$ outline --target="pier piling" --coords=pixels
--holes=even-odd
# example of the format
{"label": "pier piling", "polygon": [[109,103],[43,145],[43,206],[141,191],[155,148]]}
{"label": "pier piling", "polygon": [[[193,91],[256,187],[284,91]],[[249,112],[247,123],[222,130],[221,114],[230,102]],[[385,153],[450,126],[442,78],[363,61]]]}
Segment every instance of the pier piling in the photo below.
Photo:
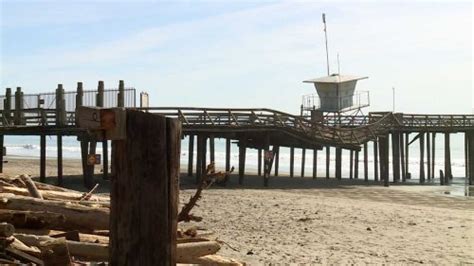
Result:
{"label": "pier piling", "polygon": [[231,167],[230,165],[231,153],[231,139],[227,138],[226,141],[225,159],[225,170],[226,172],[230,171]]}
{"label": "pier piling", "polygon": [[257,153],[258,170],[257,173],[258,171],[258,176],[261,176],[262,174],[262,149],[260,148],[258,148]]}
{"label": "pier piling", "polygon": [[405,151],[405,140],[404,135],[403,133],[399,133],[399,137],[400,143],[399,142],[400,152],[400,156],[401,172],[402,182],[406,182],[406,176]]}
{"label": "pier piling", "polygon": [[424,183],[425,181],[425,175],[424,151],[425,144],[424,143],[424,132],[420,132],[419,135],[420,156],[420,166],[419,181],[420,183]]}
{"label": "pier piling", "polygon": [[349,171],[349,179],[353,179],[353,175],[354,161],[354,151],[352,150],[350,150],[350,154]]}
{"label": "pier piling", "polygon": [[431,164],[431,137],[429,132],[427,132],[426,135],[426,150],[427,154],[426,159],[427,157],[427,178],[429,181],[432,177]]}
{"label": "pier piling", "polygon": [[363,147],[364,151],[364,155],[363,153],[364,159],[364,181],[367,182],[368,182],[368,146],[367,142],[365,142]]}
{"label": "pier piling", "polygon": [[294,147],[290,147],[290,177],[294,177]]}
{"label": "pier piling", "polygon": [[450,134],[446,132],[444,136],[445,136],[444,143],[444,154],[445,160],[444,171],[446,179],[452,180],[451,160],[450,145]]}
{"label": "pier piling", "polygon": [[313,149],[313,176],[312,174],[314,180],[315,179],[317,178],[317,149]]}
{"label": "pier piling", "polygon": [[301,177],[303,178],[305,174],[305,169],[306,153],[306,149],[304,148],[302,148],[302,153],[301,168]]}
{"label": "pier piling", "polygon": [[379,169],[378,160],[379,156],[378,151],[378,138],[375,138],[373,142],[373,149],[374,155],[373,153],[374,163],[374,180],[377,181],[379,180]]}
{"label": "pier piling", "polygon": [[279,168],[279,160],[280,150],[280,146],[274,146],[275,151],[274,160],[274,176],[278,176]]}
{"label": "pier piling", "polygon": [[336,179],[341,180],[342,178],[342,149],[340,148],[336,148],[335,154],[336,158],[335,167],[335,175]]}
{"label": "pier piling", "polygon": [[384,136],[379,137],[379,143],[380,173],[380,177],[384,182],[384,186],[388,187],[389,185],[389,140],[388,135]]}
{"label": "pier piling", "polygon": [[400,181],[400,141],[399,134],[398,132],[394,132],[390,135],[392,135],[392,157],[393,177],[393,182],[396,183]]}
{"label": "pier piling", "polygon": [[247,140],[247,138],[246,137],[241,137],[239,141],[239,185],[243,185],[244,178],[245,172],[246,152]]}
{"label": "pier piling", "polygon": [[359,151],[355,151],[354,169],[354,179],[358,179],[359,175]]}
{"label": "pier piling", "polygon": [[330,175],[330,169],[329,171],[330,163],[330,146],[326,146],[326,179],[329,179]]}
{"label": "pier piling", "polygon": [[194,135],[190,134],[188,137],[189,141],[188,142],[188,172],[187,174],[190,178],[193,174],[193,170],[194,144]]}

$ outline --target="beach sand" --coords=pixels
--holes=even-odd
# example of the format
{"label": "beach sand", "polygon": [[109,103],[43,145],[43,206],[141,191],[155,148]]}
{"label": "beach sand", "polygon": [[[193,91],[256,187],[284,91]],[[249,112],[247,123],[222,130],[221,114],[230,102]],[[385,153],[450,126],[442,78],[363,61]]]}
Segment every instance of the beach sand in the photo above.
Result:
{"label": "beach sand", "polygon": [[[424,263],[445,265],[464,264],[474,264],[474,199],[444,194],[451,188],[428,185],[396,185],[386,188],[374,183],[367,184],[360,180],[328,180],[321,178],[314,180],[307,178],[271,177],[269,188],[262,188],[262,177],[246,176],[244,186],[237,185],[237,176],[232,176],[229,184],[225,187],[216,186],[203,192],[203,196],[193,213],[204,218],[200,223],[179,224],[183,226],[197,225],[214,232],[218,239],[225,242],[218,254],[241,260],[252,264],[271,263],[361,264],[366,263],[411,264]],[[37,177],[39,171],[39,160],[8,158],[9,162],[4,167],[5,175],[12,175],[27,173]],[[182,175],[180,197],[183,203],[194,193],[194,179]],[[64,160],[65,175],[80,175],[80,160]],[[65,186],[81,190],[82,180],[76,176],[65,176]],[[54,177],[56,170],[55,161],[47,161],[47,173]],[[98,177],[102,192],[107,192],[107,182]],[[55,178],[48,178],[48,182],[54,183]]]}

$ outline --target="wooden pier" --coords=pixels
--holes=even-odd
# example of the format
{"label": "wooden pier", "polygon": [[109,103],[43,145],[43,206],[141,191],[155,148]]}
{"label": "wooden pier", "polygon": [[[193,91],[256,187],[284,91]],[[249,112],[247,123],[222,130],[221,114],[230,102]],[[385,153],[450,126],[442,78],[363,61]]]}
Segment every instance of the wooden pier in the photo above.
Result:
{"label": "wooden pier", "polygon": [[[444,135],[444,151],[445,165],[443,171],[445,178],[438,181],[442,185],[448,184],[452,178],[450,146],[450,134],[464,134],[466,171],[470,185],[474,184],[474,115],[429,115],[382,112],[372,112],[365,116],[352,116],[326,117],[321,121],[316,121],[306,117],[263,108],[241,108],[139,107],[135,106],[135,89],[125,87],[121,80],[117,89],[105,90],[103,82],[99,82],[95,90],[84,90],[81,81],[77,85],[76,90],[66,92],[60,83],[54,93],[36,94],[23,94],[21,88],[17,88],[13,96],[11,88],[7,88],[4,96],[0,96],[0,145],[6,135],[40,135],[40,178],[45,179],[46,136],[57,136],[58,154],[58,184],[62,182],[62,136],[77,136],[81,144],[84,184],[89,187],[93,185],[94,165],[87,162],[88,155],[95,154],[98,141],[84,130],[76,126],[75,109],[80,106],[91,106],[108,108],[117,107],[129,108],[177,119],[182,123],[183,136],[189,136],[187,175],[196,175],[196,180],[200,179],[208,163],[215,160],[215,139],[225,139],[225,170],[230,170],[231,142],[237,143],[239,155],[238,172],[238,182],[244,184],[246,155],[247,149],[256,149],[258,153],[258,172],[262,177],[262,184],[268,186],[273,166],[275,176],[279,175],[279,156],[281,147],[290,147],[290,176],[295,176],[294,165],[294,157],[295,149],[300,149],[302,157],[300,176],[305,177],[306,155],[308,151],[313,151],[312,178],[318,178],[317,173],[318,162],[317,157],[318,150],[326,149],[326,178],[351,178],[358,179],[360,173],[366,183],[369,179],[369,170],[368,154],[372,152],[373,156],[374,181],[381,181],[387,186],[392,182],[406,182],[411,176],[409,165],[409,153],[415,142],[419,142],[420,158],[419,174],[421,183],[435,179],[435,137]],[[102,149],[103,179],[109,176],[108,143],[102,141]],[[350,151],[349,177],[342,177],[342,151]],[[330,174],[331,148],[335,148],[335,173]],[[368,143],[372,143],[373,151],[369,152]],[[392,162],[391,177],[389,169],[389,162]],[[363,166],[358,168],[360,156]]]}

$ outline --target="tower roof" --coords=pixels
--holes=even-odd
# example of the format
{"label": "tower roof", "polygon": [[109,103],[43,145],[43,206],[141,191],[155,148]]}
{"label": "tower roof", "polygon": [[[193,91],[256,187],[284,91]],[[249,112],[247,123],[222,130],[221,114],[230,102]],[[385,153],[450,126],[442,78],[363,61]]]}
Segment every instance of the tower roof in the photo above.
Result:
{"label": "tower roof", "polygon": [[365,76],[340,75],[338,74],[332,74],[332,75],[314,79],[311,79],[303,81],[305,83],[335,83],[335,84],[347,82],[360,80],[369,78]]}

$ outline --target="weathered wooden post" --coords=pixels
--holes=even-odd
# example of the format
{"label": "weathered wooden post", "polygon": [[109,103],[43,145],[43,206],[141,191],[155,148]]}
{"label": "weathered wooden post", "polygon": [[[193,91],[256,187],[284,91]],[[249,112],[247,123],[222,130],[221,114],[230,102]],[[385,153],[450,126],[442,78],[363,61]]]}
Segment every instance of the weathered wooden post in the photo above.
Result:
{"label": "weathered wooden post", "polygon": [[450,137],[449,132],[446,132],[445,134],[444,147],[444,155],[445,159],[444,172],[447,179],[452,179],[451,163],[450,144]]}
{"label": "weathered wooden post", "polygon": [[378,157],[379,159],[378,150],[378,140],[376,137],[373,142],[373,146],[374,156],[373,154],[374,162],[374,181],[378,181],[379,179],[379,174]]}
{"label": "weathered wooden post", "polygon": [[258,169],[257,173],[258,171],[258,176],[261,176],[262,174],[262,150],[263,149],[259,148],[257,150],[257,161]]}
{"label": "weathered wooden post", "polygon": [[0,134],[0,173],[3,173],[3,158],[4,152],[3,154],[4,148],[4,135],[2,134]]}
{"label": "weathered wooden post", "polygon": [[342,148],[337,147],[335,153],[336,158],[335,167],[336,168],[335,171],[336,179],[341,180],[342,178]]}
{"label": "weathered wooden post", "polygon": [[210,162],[216,163],[215,162],[215,139],[213,135],[212,134],[209,138],[209,144],[210,158]]}
{"label": "weathered wooden post", "polygon": [[357,149],[355,152],[354,170],[354,178],[357,179],[358,179],[359,175],[359,152]]}
{"label": "weathered wooden post", "polygon": [[263,175],[264,179],[264,187],[268,187],[269,183],[269,179],[270,175],[272,159],[269,158],[269,153],[270,139],[268,134],[266,134],[264,140],[264,151],[263,149],[264,155],[264,161],[263,159],[264,167],[264,171]]}
{"label": "weathered wooden post", "polygon": [[431,169],[432,177],[434,180],[435,176],[435,154],[436,138],[436,134],[434,131],[432,134],[432,141],[431,150],[432,148],[431,157],[432,155],[431,164]]}
{"label": "weathered wooden post", "polygon": [[316,179],[317,177],[317,149],[315,148],[314,147],[313,152],[313,179]]}
{"label": "weathered wooden post", "polygon": [[196,181],[197,183],[201,182],[202,175],[205,173],[206,169],[206,158],[207,140],[207,136],[203,135],[204,134],[199,134],[197,138],[197,152],[196,173]]}
{"label": "weathered wooden post", "polygon": [[354,151],[352,150],[350,150],[350,158],[349,169],[350,167],[349,172],[349,179],[353,179],[353,174],[354,170],[353,172],[354,166]]}
{"label": "weathered wooden post", "polygon": [[231,149],[231,139],[227,138],[226,140],[225,161],[225,170],[226,172],[230,171],[231,167],[230,167]]}
{"label": "weathered wooden post", "polygon": [[419,135],[420,154],[420,168],[419,181],[420,183],[424,183],[425,182],[425,178],[424,159],[424,132],[420,132]]}
{"label": "weathered wooden post", "polygon": [[193,174],[193,165],[194,147],[194,135],[190,134],[188,137],[189,141],[188,146],[188,172],[187,174],[190,178]]}
{"label": "weathered wooden post", "polygon": [[326,179],[329,179],[330,177],[330,169],[329,171],[330,165],[330,146],[326,146]]}
{"label": "weathered wooden post", "polygon": [[427,177],[429,181],[431,178],[432,173],[431,170],[431,139],[430,134],[428,131],[426,134],[426,142],[427,160]]}
{"label": "weathered wooden post", "polygon": [[24,117],[23,108],[24,110],[23,92],[21,91],[21,87],[17,87],[17,89],[15,93],[15,105],[14,120],[14,124],[17,125],[23,125],[24,123]]}
{"label": "weathered wooden post", "polygon": [[468,132],[465,132],[464,135],[464,146],[465,164],[465,177],[468,178],[471,185],[471,179],[473,179],[474,177],[471,177],[470,174],[470,162],[469,158],[470,158],[469,148],[470,137]]}
{"label": "weathered wooden post", "polygon": [[245,170],[246,155],[247,137],[245,136],[241,136],[239,142],[239,184],[242,185],[244,180]]}
{"label": "weathered wooden post", "polygon": [[405,155],[405,143],[404,134],[402,133],[399,134],[400,144],[400,156],[401,170],[402,182],[406,182],[406,174]]}
{"label": "weathered wooden post", "polygon": [[41,134],[40,137],[40,182],[45,182],[46,174],[46,136],[45,134]]}
{"label": "weathered wooden post", "polygon": [[305,174],[305,170],[306,154],[306,149],[304,148],[302,148],[302,154],[301,169],[301,177],[303,178]]}
{"label": "weathered wooden post", "polygon": [[[103,140],[102,142],[102,146],[103,166],[103,179],[108,179],[108,167],[109,169],[108,162],[108,140]],[[97,103],[96,103],[98,107],[104,107],[104,90],[105,90],[103,81],[99,81],[98,87],[98,91],[96,99]]]}
{"label": "weathered wooden post", "polygon": [[388,187],[389,185],[389,136],[387,135],[385,136],[380,136],[379,139],[379,147],[380,167],[380,176],[384,181],[384,186]]}
{"label": "weathered wooden post", "polygon": [[63,183],[63,163],[62,142],[62,135],[58,134],[57,137],[57,183],[60,187]]}
{"label": "weathered wooden post", "polygon": [[294,147],[290,147],[290,177],[293,177],[294,175]]}
{"label": "weathered wooden post", "polygon": [[363,153],[364,159],[364,181],[367,182],[368,182],[368,146],[367,142],[365,143],[364,144],[364,155]]}
{"label": "weathered wooden post", "polygon": [[472,132],[469,132],[469,138],[468,149],[469,147],[468,154],[468,161],[469,177],[469,185],[474,185],[474,131],[470,131]]}
{"label": "weathered wooden post", "polygon": [[125,81],[121,80],[119,82],[119,90],[117,96],[117,103],[118,107],[125,107],[124,100],[124,91],[125,89],[124,82]]}
{"label": "weathered wooden post", "polygon": [[405,136],[406,141],[405,142],[405,168],[406,174],[405,172],[406,178],[407,179],[411,179],[411,174],[409,170],[409,142],[410,144],[409,138],[409,134],[411,134],[407,132]]}
{"label": "weathered wooden post", "polygon": [[[83,84],[82,82],[78,82],[77,84],[76,97],[76,111],[78,107],[83,106],[83,97],[84,93],[83,88]],[[77,127],[79,121],[77,120],[79,119],[76,115],[75,118],[75,122]]]}
{"label": "weathered wooden post", "polygon": [[[62,84],[58,84],[56,91],[56,125],[61,127],[66,125],[66,112],[64,96],[64,90]],[[62,185],[63,179],[63,169],[62,146],[62,134],[57,134],[57,181],[58,185]]]}
{"label": "weathered wooden post", "polygon": [[279,158],[280,150],[280,146],[276,146],[275,144],[274,148],[275,150],[275,154],[274,157],[275,155],[274,161],[275,159],[274,165],[275,163],[274,168],[274,176],[278,176],[279,172]]}
{"label": "weathered wooden post", "polygon": [[400,149],[399,134],[398,132],[394,132],[390,135],[392,135],[392,159],[393,175],[393,179],[394,183],[398,182],[400,179]]}
{"label": "weathered wooden post", "polygon": [[4,108],[3,113],[4,119],[3,123],[5,123],[5,126],[11,124],[12,118],[11,112],[12,106],[12,95],[11,88],[6,88],[6,92],[4,102]]}

